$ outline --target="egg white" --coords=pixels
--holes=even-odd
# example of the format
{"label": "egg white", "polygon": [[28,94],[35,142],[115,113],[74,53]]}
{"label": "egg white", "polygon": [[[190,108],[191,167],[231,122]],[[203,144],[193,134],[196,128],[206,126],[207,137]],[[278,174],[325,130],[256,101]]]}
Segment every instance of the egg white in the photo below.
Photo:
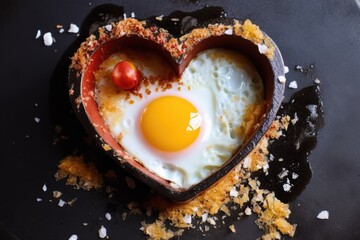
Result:
{"label": "egg white", "polygon": [[[160,57],[151,51],[134,49],[127,49],[112,55],[102,63],[99,71],[95,73],[96,80],[96,89],[95,94],[100,112],[111,133],[119,142],[123,148],[147,168],[159,176],[172,182],[174,187],[187,188],[199,182],[205,178],[213,171],[225,163],[234,153],[244,140],[244,136],[239,135],[237,130],[242,123],[242,117],[249,105],[259,103],[263,98],[263,87],[261,79],[255,68],[248,59],[237,52],[223,49],[212,49],[201,52],[191,61],[179,80],[172,83],[172,87],[163,91],[160,84],[156,82],[140,88],[138,96],[129,97],[127,93],[118,89],[111,81],[111,71],[119,60],[129,60],[133,62],[145,77],[175,76],[170,66]],[[194,105],[202,116],[203,121],[198,139],[189,147],[181,151],[175,152],[163,152],[153,148],[142,136],[140,125],[140,116],[145,107],[153,100],[164,95],[172,95],[182,97]]]}

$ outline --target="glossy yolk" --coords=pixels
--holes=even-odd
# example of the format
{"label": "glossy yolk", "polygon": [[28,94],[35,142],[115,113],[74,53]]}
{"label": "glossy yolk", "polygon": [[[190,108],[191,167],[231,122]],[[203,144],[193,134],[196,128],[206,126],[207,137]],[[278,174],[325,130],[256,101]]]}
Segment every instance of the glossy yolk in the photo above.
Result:
{"label": "glossy yolk", "polygon": [[140,123],[142,132],[146,140],[155,148],[159,150],[171,152],[183,150],[189,146],[195,141],[199,134],[202,120],[201,116],[195,107],[191,103],[184,99],[176,96],[163,96],[149,103],[142,113]]}

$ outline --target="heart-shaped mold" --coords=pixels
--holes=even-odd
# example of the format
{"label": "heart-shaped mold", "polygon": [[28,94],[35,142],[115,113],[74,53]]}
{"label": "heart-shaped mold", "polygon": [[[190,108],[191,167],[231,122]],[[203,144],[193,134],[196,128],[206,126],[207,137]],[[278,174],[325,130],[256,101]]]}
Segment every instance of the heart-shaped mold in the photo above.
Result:
{"label": "heart-shaped mold", "polygon": [[[114,159],[124,168],[145,183],[173,201],[182,202],[192,198],[215,183],[238,164],[254,147],[255,147],[274,119],[282,101],[284,89],[284,83],[277,80],[284,76],[284,63],[279,50],[273,41],[255,25],[248,20],[242,23],[234,19],[227,19],[201,28],[197,28],[179,38],[174,38],[165,30],[152,25],[147,25],[146,21],[140,21],[130,18],[113,24],[109,27],[99,28],[98,36],[91,35],[80,47],[73,57],[69,72],[69,94],[74,109],[84,126],[109,155]],[[97,103],[94,97],[95,81],[94,73],[103,61],[113,53],[120,51],[125,48],[135,48],[147,48],[155,51],[167,60],[176,72],[180,76],[191,60],[201,51],[214,48],[224,48],[239,51],[249,59],[256,68],[262,79],[264,87],[265,110],[243,143],[232,157],[205,179],[187,189],[174,188],[169,181],[162,178],[147,169],[123,149],[110,133],[98,109]]]}

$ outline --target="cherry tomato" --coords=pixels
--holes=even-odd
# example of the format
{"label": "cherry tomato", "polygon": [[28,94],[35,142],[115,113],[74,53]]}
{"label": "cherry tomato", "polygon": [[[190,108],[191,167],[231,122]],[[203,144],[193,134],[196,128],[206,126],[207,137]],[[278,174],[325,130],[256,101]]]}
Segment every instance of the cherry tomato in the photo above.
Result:
{"label": "cherry tomato", "polygon": [[124,90],[130,90],[137,86],[140,80],[141,76],[140,72],[138,70],[134,64],[128,61],[121,61],[117,63],[112,72],[112,79],[115,84],[115,85]]}

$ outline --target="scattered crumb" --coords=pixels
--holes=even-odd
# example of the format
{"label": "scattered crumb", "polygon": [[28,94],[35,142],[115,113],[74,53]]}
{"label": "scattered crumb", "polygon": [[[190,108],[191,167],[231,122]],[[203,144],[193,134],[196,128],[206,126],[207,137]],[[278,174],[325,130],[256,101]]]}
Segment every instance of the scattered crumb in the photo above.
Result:
{"label": "scattered crumb", "polygon": [[62,196],[62,192],[58,191],[53,191],[53,197],[56,198],[60,198],[58,197]]}
{"label": "scattered crumb", "polygon": [[298,87],[297,82],[295,81],[291,81],[293,82],[290,82],[288,87],[292,89],[297,89]]}
{"label": "scattered crumb", "polygon": [[38,123],[40,122],[40,118],[36,117],[35,116],[34,120],[37,124]]}
{"label": "scattered crumb", "polygon": [[163,16],[165,15],[161,15],[154,18],[158,21],[162,21],[163,20]]}
{"label": "scattered crumb", "polygon": [[70,235],[72,236],[68,239],[71,240],[78,240],[78,236],[74,234],[75,235]]}
{"label": "scattered crumb", "polygon": [[329,212],[326,210],[324,210],[320,212],[317,216],[318,219],[325,220],[329,219]]}
{"label": "scattered crumb", "polygon": [[51,46],[54,42],[54,38],[52,36],[51,32],[48,32],[44,34],[43,37],[44,45],[47,46]]}
{"label": "scattered crumb", "polygon": [[71,206],[75,203],[73,202],[76,202],[77,198],[73,198],[73,199],[67,202],[66,203]]}
{"label": "scattered crumb", "polygon": [[175,232],[167,229],[166,228],[163,221],[157,220],[155,222],[151,224],[147,224],[144,222],[141,223],[143,228],[139,229],[149,236],[151,236],[151,239],[170,239],[176,236],[181,236],[184,230],[182,229],[179,230]]}
{"label": "scattered crumb", "polygon": [[46,183],[45,183],[42,188],[42,189],[45,193],[47,191],[47,187]]}
{"label": "scattered crumb", "polygon": [[133,12],[131,12],[131,16],[130,14],[131,18],[135,18],[135,13]]}
{"label": "scattered crumb", "polygon": [[109,222],[112,218],[111,215],[109,214],[111,213],[105,213],[105,217]]}
{"label": "scattered crumb", "polygon": [[[259,214],[259,219],[255,222],[260,226],[265,227],[269,233],[262,237],[265,239],[280,239],[280,237],[276,238],[273,236],[280,236],[279,231],[283,234],[286,234],[293,238],[296,229],[296,225],[292,225],[285,220],[288,218],[291,212],[288,205],[283,203],[275,197],[274,192],[267,195],[262,207],[265,209]],[[267,238],[264,237],[267,236]]]}
{"label": "scattered crumb", "polygon": [[41,31],[39,30],[38,29],[35,37],[35,39],[38,39],[41,35]]}
{"label": "scattered crumb", "polygon": [[85,222],[84,224],[83,222],[83,226],[87,226],[89,224]]}
{"label": "scattered crumb", "polygon": [[231,231],[231,232],[235,233],[236,231],[235,226],[234,225],[230,225],[229,228]]}
{"label": "scattered crumb", "polygon": [[107,229],[103,226],[102,225],[98,231],[98,234],[100,238],[104,238],[107,237]]}
{"label": "scattered crumb", "polygon": [[78,33],[79,31],[79,27],[75,24],[71,23],[68,31],[70,33]]}
{"label": "scattered crumb", "polygon": [[36,201],[39,202],[44,201],[40,198],[37,198]]}
{"label": "scattered crumb", "polygon": [[285,76],[278,76],[278,81],[281,83],[285,83],[286,81],[286,80]]}
{"label": "scattered crumb", "polygon": [[101,173],[96,169],[94,163],[90,162],[91,163],[85,163],[83,156],[68,156],[59,162],[58,168],[59,168],[55,175],[55,179],[59,180],[67,178],[66,185],[71,185],[77,188],[81,188],[86,190],[95,189],[100,190],[103,186],[103,177]]}
{"label": "scattered crumb", "polygon": [[211,224],[212,225],[216,225],[216,223],[213,217],[208,217],[207,220],[207,222]]}
{"label": "scattered crumb", "polygon": [[320,79],[317,78],[313,81],[317,84],[320,84],[321,83]]}
{"label": "scattered crumb", "polygon": [[60,30],[59,28],[59,33],[64,33],[65,31],[62,27]]}
{"label": "scattered crumb", "polygon": [[110,151],[111,149],[110,145],[106,144],[102,144],[102,148],[106,151]]}

